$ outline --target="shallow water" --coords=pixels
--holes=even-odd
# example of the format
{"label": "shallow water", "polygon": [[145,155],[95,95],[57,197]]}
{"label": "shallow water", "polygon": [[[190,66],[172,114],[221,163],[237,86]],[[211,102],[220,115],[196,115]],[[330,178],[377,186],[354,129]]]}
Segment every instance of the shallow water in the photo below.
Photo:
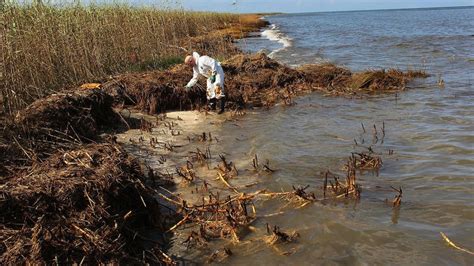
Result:
{"label": "shallow water", "polygon": [[[382,155],[383,165],[378,173],[365,172],[357,175],[363,191],[360,201],[343,201],[335,203],[316,203],[300,209],[281,208],[284,203],[276,200],[257,202],[258,219],[252,224],[257,231],[243,236],[241,244],[235,245],[222,241],[215,241],[206,249],[189,251],[182,246],[179,231],[169,252],[192,261],[203,262],[213,249],[228,245],[235,254],[221,263],[236,265],[293,265],[376,264],[419,265],[474,264],[474,256],[459,251],[447,246],[440,236],[441,230],[455,243],[474,251],[474,92],[472,82],[474,70],[474,9],[432,9],[364,12],[345,12],[272,16],[268,18],[291,45],[287,45],[258,36],[242,41],[241,46],[251,51],[266,49],[279,61],[290,64],[330,61],[347,66],[354,70],[383,67],[422,68],[435,75],[431,78],[411,83],[412,89],[393,95],[378,95],[356,99],[329,97],[316,93],[296,99],[296,105],[290,107],[278,106],[266,111],[251,111],[237,120],[225,121],[225,117],[213,115],[201,118],[188,132],[211,132],[220,140],[209,143],[193,143],[174,151],[185,162],[189,150],[210,147],[213,154],[224,153],[230,160],[235,162],[240,174],[232,183],[237,186],[259,181],[258,185],[241,190],[249,192],[265,188],[273,191],[290,190],[293,185],[310,185],[309,190],[321,195],[322,173],[329,170],[343,174],[340,169],[352,151],[364,150],[363,146],[369,146]],[[301,236],[295,243],[279,246],[280,252],[259,240],[265,233],[265,223],[278,226],[287,231],[296,230]],[[266,158],[277,171],[270,175],[257,175],[251,171],[251,160],[256,153],[263,162]],[[402,206],[397,210],[385,204],[384,199],[391,200],[396,193],[389,188],[403,187]],[[386,132],[383,142],[374,140],[372,130],[375,123],[379,133],[384,122]],[[445,88],[437,87],[438,73],[445,82]],[[295,253],[288,256],[278,255],[282,251],[290,251]],[[270,217],[262,217],[279,211],[283,213]],[[151,164],[157,161],[146,156]],[[190,190],[185,186],[180,191]]]}
{"label": "shallow water", "polygon": [[[371,146],[373,133],[363,133],[361,121],[368,130],[374,123],[380,128],[385,121],[386,134],[383,144],[373,144],[375,151],[383,153],[384,164],[378,176],[370,173],[358,176],[363,188],[361,202],[331,205],[316,204],[269,219],[263,219],[256,224],[268,222],[289,229],[295,229],[303,235],[298,244],[302,244],[297,253],[289,257],[278,257],[270,248],[245,257],[237,257],[232,262],[244,264],[258,258],[264,264],[285,263],[311,264],[315,262],[326,263],[336,262],[361,263],[421,264],[451,262],[466,264],[473,261],[472,257],[446,247],[438,233],[443,231],[458,242],[472,248],[474,235],[473,167],[474,163],[473,140],[473,104],[464,105],[463,112],[453,111],[442,111],[442,106],[431,104],[433,94],[439,95],[447,92],[436,89],[407,91],[397,99],[393,96],[384,96],[361,100],[350,100],[339,98],[326,98],[316,94],[299,99],[295,108],[276,108],[268,112],[247,116],[238,128],[224,124],[223,132],[230,141],[233,137],[247,140],[238,145],[230,144],[224,149],[248,158],[251,153],[258,153],[260,158],[268,158],[279,171],[264,179],[265,183],[262,187],[290,190],[292,185],[311,185],[312,189],[320,192],[322,181],[321,172],[340,169],[350,152],[356,150],[353,139]],[[403,202],[399,211],[383,204],[385,198],[391,199],[395,194],[389,186],[403,187]],[[388,149],[394,150],[394,155],[388,155]]]}
{"label": "shallow water", "polygon": [[[473,265],[474,257],[450,248],[440,239],[439,231],[445,232],[454,242],[474,251],[474,8],[442,9],[296,14],[272,16],[267,18],[290,45],[265,40],[266,36],[250,38],[240,44],[249,51],[270,50],[273,58],[291,65],[328,61],[344,65],[356,71],[371,68],[386,68],[390,67],[424,69],[434,77],[412,83],[413,89],[394,95],[381,95],[363,99],[332,98],[314,94],[298,99],[296,106],[289,108],[278,107],[247,118],[238,129],[226,124],[223,131],[227,135],[249,139],[237,146],[231,144],[228,149],[237,148],[243,153],[250,150],[258,153],[261,158],[269,158],[280,170],[266,180],[273,189],[309,184],[314,188],[321,185],[320,172],[340,168],[345,158],[356,148],[353,140],[365,139],[365,145],[372,145],[372,124],[376,124],[379,130],[385,122],[386,134],[383,144],[373,145],[376,151],[384,153],[384,163],[378,175],[364,174],[360,178],[363,188],[361,202],[331,205],[316,204],[263,221],[300,232],[302,236],[298,243],[296,253],[288,257],[280,256],[268,248],[247,256],[231,258],[230,264],[249,264],[258,260],[260,264],[424,264],[456,264]],[[402,207],[397,211],[383,204],[384,199],[394,197],[390,186],[403,188]],[[445,81],[444,89],[436,85],[439,77]],[[363,134],[361,122],[369,132]],[[388,149],[394,150],[394,155],[388,155]]]}
{"label": "shallow water", "polygon": [[[313,94],[298,98],[296,106],[289,107],[277,106],[268,111],[255,111],[237,119],[214,115],[206,116],[200,114],[194,125],[176,120],[184,134],[174,138],[173,143],[184,146],[175,149],[166,164],[184,164],[192,150],[210,148],[214,156],[209,170],[205,166],[198,169],[198,176],[205,179],[222,194],[228,191],[215,177],[213,167],[217,165],[217,154],[222,154],[235,163],[240,175],[229,182],[243,192],[252,192],[262,189],[290,191],[293,185],[310,185],[309,191],[315,191],[318,197],[322,195],[323,173],[328,170],[344,175],[341,168],[352,151],[366,150],[362,147],[371,145],[376,152],[382,154],[383,165],[378,174],[371,172],[358,173],[358,179],[363,188],[360,201],[353,200],[312,204],[297,210],[280,200],[256,201],[258,219],[252,225],[257,231],[242,236],[240,245],[218,240],[211,242],[207,248],[187,250],[182,244],[189,231],[177,231],[169,252],[189,261],[204,263],[214,250],[223,246],[229,247],[235,254],[221,263],[236,265],[253,264],[266,265],[398,264],[403,265],[451,264],[472,265],[474,256],[449,248],[438,234],[442,231],[458,244],[472,250],[474,231],[474,197],[472,168],[474,164],[473,139],[473,104],[464,105],[462,110],[445,110],[450,104],[433,104],[433,98],[454,99],[446,89],[431,88],[406,91],[398,96],[392,95],[374,96],[367,99],[352,99],[329,97]],[[279,226],[286,231],[295,230],[302,236],[294,243],[273,248],[262,242],[266,223]],[[269,158],[271,167],[277,170],[274,174],[255,174],[250,163],[256,153],[262,162]],[[194,135],[210,131],[219,141],[187,143],[186,136]],[[396,194],[390,187],[403,187],[402,206],[398,209],[387,205],[383,200],[393,198]],[[194,186],[179,184],[176,191],[198,201],[203,194],[191,194]],[[386,137],[375,143],[372,133],[373,123],[377,126],[379,133],[384,121]],[[161,150],[155,156],[145,153],[143,157],[154,168],[162,168],[156,159]],[[283,251],[295,252],[288,256],[278,255]],[[246,188],[242,186],[256,181],[257,185]],[[388,150],[395,150],[393,155],[388,154]],[[367,129],[364,134],[361,124]],[[276,216],[264,217],[279,212]],[[354,139],[360,144],[355,146]]]}

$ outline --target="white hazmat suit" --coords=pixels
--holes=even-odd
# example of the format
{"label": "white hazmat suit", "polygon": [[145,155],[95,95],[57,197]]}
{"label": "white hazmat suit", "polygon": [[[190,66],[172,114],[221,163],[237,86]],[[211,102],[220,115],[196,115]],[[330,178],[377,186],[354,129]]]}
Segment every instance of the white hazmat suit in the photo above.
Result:
{"label": "white hazmat suit", "polygon": [[[214,98],[219,99],[225,97],[224,90],[224,73],[222,68],[219,62],[212,58],[208,56],[200,56],[197,52],[193,52],[192,56],[193,56],[195,64],[193,67],[193,76],[186,86],[188,88],[193,86],[198,82],[199,73],[207,78],[207,99],[209,100]],[[211,82],[210,77],[215,75],[215,82],[213,83]]]}

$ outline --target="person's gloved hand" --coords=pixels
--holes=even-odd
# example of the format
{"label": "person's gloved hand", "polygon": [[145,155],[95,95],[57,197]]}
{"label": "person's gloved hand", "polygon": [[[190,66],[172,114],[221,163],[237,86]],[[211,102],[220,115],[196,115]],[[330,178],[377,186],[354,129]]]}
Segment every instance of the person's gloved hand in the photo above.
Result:
{"label": "person's gloved hand", "polygon": [[192,86],[185,85],[184,87],[186,91],[189,91],[190,90]]}

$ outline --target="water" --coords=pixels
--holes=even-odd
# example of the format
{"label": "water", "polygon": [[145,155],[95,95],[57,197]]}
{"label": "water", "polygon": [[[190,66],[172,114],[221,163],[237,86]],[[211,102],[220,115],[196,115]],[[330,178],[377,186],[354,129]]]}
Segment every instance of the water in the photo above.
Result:
{"label": "water", "polygon": [[[187,234],[177,231],[170,252],[192,261],[206,262],[206,257],[216,248],[229,247],[235,254],[221,263],[236,265],[333,265],[340,264],[373,265],[446,265],[451,264],[474,265],[474,257],[446,245],[438,232],[445,232],[455,243],[474,251],[474,95],[473,84],[474,62],[474,8],[440,9],[273,15],[267,18],[273,25],[263,34],[241,41],[240,46],[249,51],[266,50],[273,58],[290,65],[328,61],[347,66],[353,70],[390,67],[424,69],[434,76],[411,84],[412,89],[396,94],[385,94],[356,99],[337,97],[325,97],[316,92],[296,99],[297,104],[291,107],[277,106],[267,111],[249,111],[246,116],[234,121],[226,121],[224,116],[200,116],[192,126],[188,121],[182,125],[188,127],[187,132],[211,132],[220,139],[211,143],[192,143],[174,150],[176,162],[169,160],[170,165],[185,162],[189,151],[198,147],[203,151],[209,146],[214,154],[225,153],[228,159],[236,163],[240,175],[230,181],[235,187],[259,181],[257,185],[241,190],[250,192],[265,188],[273,191],[290,190],[293,185],[310,185],[309,191],[316,191],[320,197],[324,171],[342,172],[341,168],[352,151],[365,149],[355,145],[354,140],[382,154],[383,165],[378,174],[368,172],[357,175],[363,191],[360,201],[343,201],[336,203],[315,203],[299,209],[284,206],[280,200],[260,201],[256,203],[258,218],[253,224],[255,232],[242,235],[241,243],[236,245],[223,241],[213,241],[206,249],[186,250],[181,243]],[[286,231],[296,230],[301,236],[296,243],[272,248],[262,241],[266,223],[279,226]],[[251,160],[256,153],[262,161],[269,158],[270,166],[277,169],[276,173],[255,175],[251,170]],[[396,194],[390,186],[403,188],[402,206],[397,210],[384,203],[385,198],[391,200]],[[374,123],[379,130],[384,122],[386,134],[383,143],[374,141],[372,130]],[[208,174],[209,180],[216,188],[223,187],[215,178],[215,173]],[[182,195],[191,194],[192,187],[177,186]],[[148,153],[143,156],[153,166],[160,166]],[[444,89],[436,85],[439,77],[445,81]],[[293,252],[290,256],[279,255],[283,250]],[[184,136],[177,136],[180,140],[183,145],[188,142]],[[200,169],[198,175],[203,176],[206,169]],[[265,216],[280,211],[279,215]]]}
{"label": "water", "polygon": [[[329,169],[337,169],[354,148],[353,139],[365,139],[366,144],[371,142],[371,133],[363,133],[361,122],[368,128],[375,124],[380,128],[384,120],[387,132],[383,143],[374,146],[385,155],[390,148],[396,152],[393,156],[383,155],[384,164],[378,175],[362,175],[361,180],[363,189],[361,202],[335,205],[314,205],[263,221],[298,230],[303,234],[296,253],[288,257],[276,255],[270,248],[231,259],[230,264],[248,264],[258,260],[260,264],[400,264],[456,264],[473,265],[474,257],[445,246],[439,235],[441,230],[459,244],[474,251],[474,8],[456,9],[436,9],[296,14],[286,14],[267,17],[272,25],[261,37],[257,36],[241,42],[242,47],[250,51],[268,50],[273,58],[290,65],[327,61],[346,66],[355,71],[372,68],[424,69],[434,77],[413,83],[414,89],[396,95],[381,95],[364,99],[352,99],[324,97],[317,93],[298,99],[296,106],[290,108],[276,107],[270,111],[246,118],[239,129],[227,124],[222,130],[229,137],[247,138],[246,142],[236,147],[243,153],[250,151],[256,152],[263,158],[268,158],[281,169],[268,179],[268,185],[275,189],[309,184],[314,187],[321,184],[320,172]],[[394,194],[386,188],[403,186],[403,202],[399,212],[381,203],[386,198],[392,198]],[[445,81],[445,88],[441,89],[436,84],[439,77]],[[279,38],[280,42],[270,41],[268,35]]]}

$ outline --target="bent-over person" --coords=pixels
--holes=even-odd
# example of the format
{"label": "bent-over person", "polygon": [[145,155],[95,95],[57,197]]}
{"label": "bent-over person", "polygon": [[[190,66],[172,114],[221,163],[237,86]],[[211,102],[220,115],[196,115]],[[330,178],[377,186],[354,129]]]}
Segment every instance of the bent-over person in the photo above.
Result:
{"label": "bent-over person", "polygon": [[198,81],[199,74],[207,78],[207,97],[209,105],[211,110],[216,110],[217,101],[220,101],[220,109],[218,113],[220,114],[224,112],[225,105],[224,82],[224,72],[220,63],[216,60],[206,55],[200,56],[197,52],[193,52],[193,54],[186,56],[185,60],[185,64],[189,65],[193,67],[193,77],[184,88],[189,89],[195,85]]}

